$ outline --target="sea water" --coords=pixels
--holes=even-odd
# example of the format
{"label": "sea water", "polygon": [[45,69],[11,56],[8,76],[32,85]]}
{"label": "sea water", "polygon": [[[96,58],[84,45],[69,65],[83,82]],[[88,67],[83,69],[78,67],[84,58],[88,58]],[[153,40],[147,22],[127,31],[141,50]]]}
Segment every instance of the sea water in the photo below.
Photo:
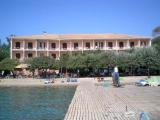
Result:
{"label": "sea water", "polygon": [[44,87],[0,87],[0,120],[63,120],[68,108],[73,96],[75,92],[76,87],[52,87],[46,86]]}

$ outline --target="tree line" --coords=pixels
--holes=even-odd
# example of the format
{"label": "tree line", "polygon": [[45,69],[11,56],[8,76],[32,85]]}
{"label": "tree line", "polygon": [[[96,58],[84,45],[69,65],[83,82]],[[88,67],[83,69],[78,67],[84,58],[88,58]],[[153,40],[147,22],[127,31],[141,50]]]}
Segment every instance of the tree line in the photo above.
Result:
{"label": "tree line", "polygon": [[110,75],[113,70],[113,69],[116,65],[119,68],[120,74],[125,75],[143,75],[158,74],[160,73],[160,55],[158,50],[154,47],[149,47],[145,48],[142,48],[134,49],[126,51],[99,51],[101,50],[84,52],[83,54],[80,52],[72,52],[74,53],[69,52],[62,55],[61,56],[59,60],[56,60],[50,57],[37,57],[32,59],[26,60],[26,63],[29,64],[31,70],[33,71],[36,69],[42,70],[46,72],[48,68],[49,69],[59,69],[60,73],[76,73],[81,75],[82,76],[89,76],[99,75],[99,71],[100,69],[104,70],[105,68],[106,72],[107,70],[106,75]]}

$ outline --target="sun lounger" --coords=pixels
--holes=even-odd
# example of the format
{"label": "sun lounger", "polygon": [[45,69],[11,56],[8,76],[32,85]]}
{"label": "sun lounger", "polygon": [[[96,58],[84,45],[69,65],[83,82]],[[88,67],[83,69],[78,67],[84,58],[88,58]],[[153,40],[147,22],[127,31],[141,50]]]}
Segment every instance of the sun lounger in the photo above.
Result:
{"label": "sun lounger", "polygon": [[77,78],[72,78],[71,82],[77,82]]}
{"label": "sun lounger", "polygon": [[77,78],[75,78],[75,82],[78,82]]}
{"label": "sun lounger", "polygon": [[46,80],[45,79],[44,84],[54,83],[54,79],[52,80]]}
{"label": "sun lounger", "polygon": [[140,80],[136,82],[135,81],[135,85],[140,86],[148,86],[149,84],[147,80]]}
{"label": "sun lounger", "polygon": [[77,78],[69,78],[69,77],[65,80],[68,82],[77,82]]}
{"label": "sun lounger", "polygon": [[71,78],[71,82],[75,82],[75,79],[73,78]]}
{"label": "sun lounger", "polygon": [[47,80],[46,81],[45,79],[44,84],[49,84],[51,82]]}
{"label": "sun lounger", "polygon": [[68,76],[67,81],[68,82],[70,82],[70,78]]}

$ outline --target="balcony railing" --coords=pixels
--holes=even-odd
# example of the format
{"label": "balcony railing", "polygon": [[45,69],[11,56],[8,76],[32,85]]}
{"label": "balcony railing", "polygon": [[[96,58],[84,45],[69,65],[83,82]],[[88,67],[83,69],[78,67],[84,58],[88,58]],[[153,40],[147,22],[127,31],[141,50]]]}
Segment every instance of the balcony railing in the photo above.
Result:
{"label": "balcony railing", "polygon": [[22,47],[18,47],[14,46],[13,49],[18,50],[24,49]]}
{"label": "balcony railing", "polygon": [[108,47],[108,49],[112,50],[114,48],[112,47]]}
{"label": "balcony railing", "polygon": [[106,48],[104,47],[95,46],[95,48],[93,49],[98,50],[104,50]]}
{"label": "balcony railing", "polygon": [[92,48],[90,47],[85,47],[84,50],[90,50]]}
{"label": "balcony railing", "polygon": [[49,48],[49,50],[54,51],[59,50],[59,48]]}
{"label": "balcony railing", "polygon": [[30,48],[26,47],[28,48],[25,48],[25,50],[36,50],[36,48],[34,47]]}
{"label": "balcony railing", "polygon": [[45,47],[37,47],[37,50],[47,50],[47,48]]}
{"label": "balcony railing", "polygon": [[32,47],[27,47],[24,49],[35,49]]}
{"label": "balcony railing", "polygon": [[78,47],[74,47],[73,50],[76,50],[74,51],[79,50],[81,49]]}
{"label": "balcony railing", "polygon": [[71,49],[69,48],[62,48],[59,50],[63,50],[66,51]]}
{"label": "balcony railing", "polygon": [[124,49],[126,47],[119,47],[119,49]]}

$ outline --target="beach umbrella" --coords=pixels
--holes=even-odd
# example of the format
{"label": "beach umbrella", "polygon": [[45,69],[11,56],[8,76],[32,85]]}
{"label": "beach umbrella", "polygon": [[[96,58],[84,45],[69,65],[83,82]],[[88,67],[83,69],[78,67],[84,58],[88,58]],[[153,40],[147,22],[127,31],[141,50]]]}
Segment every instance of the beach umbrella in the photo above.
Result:
{"label": "beach umbrella", "polygon": [[28,68],[28,65],[26,64],[20,64],[18,65],[14,68],[21,69]]}

